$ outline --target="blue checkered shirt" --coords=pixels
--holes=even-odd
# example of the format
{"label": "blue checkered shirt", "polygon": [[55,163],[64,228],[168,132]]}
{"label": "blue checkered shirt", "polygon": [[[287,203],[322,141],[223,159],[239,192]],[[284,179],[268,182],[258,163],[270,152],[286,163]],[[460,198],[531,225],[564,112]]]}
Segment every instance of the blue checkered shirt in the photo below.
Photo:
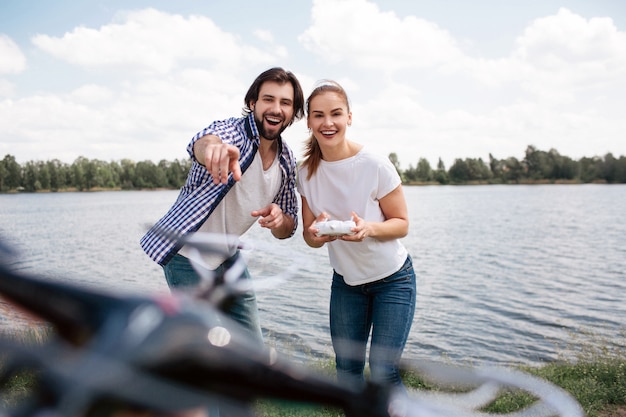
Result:
{"label": "blue checkered shirt", "polygon": [[[177,199],[169,210],[142,238],[140,242],[141,246],[148,256],[160,265],[165,265],[179,250],[180,246],[173,236],[182,236],[198,230],[230,189],[236,182],[230,173],[228,184],[213,184],[213,178],[206,168],[197,161],[193,153],[193,146],[196,141],[207,134],[217,135],[223,142],[237,146],[240,151],[239,162],[243,173],[248,168],[255,156],[260,140],[253,114],[249,114],[247,117],[235,118],[214,122],[193,137],[187,148],[192,160],[192,165],[185,184],[181,189]],[[282,177],[280,189],[273,202],[280,206],[284,213],[294,219],[294,226],[291,236],[295,233],[298,219],[297,215],[298,205],[296,191],[296,160],[290,148],[279,138],[279,159]]]}

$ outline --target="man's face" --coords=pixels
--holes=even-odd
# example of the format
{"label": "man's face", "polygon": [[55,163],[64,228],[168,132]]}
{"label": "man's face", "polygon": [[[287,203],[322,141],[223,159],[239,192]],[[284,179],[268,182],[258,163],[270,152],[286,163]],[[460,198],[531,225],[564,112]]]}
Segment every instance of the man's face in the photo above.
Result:
{"label": "man's face", "polygon": [[277,139],[293,119],[294,113],[293,103],[294,99],[294,91],[291,83],[280,84],[272,81],[267,81],[262,84],[259,92],[259,96],[257,101],[251,105],[254,116],[261,138],[272,140]]}

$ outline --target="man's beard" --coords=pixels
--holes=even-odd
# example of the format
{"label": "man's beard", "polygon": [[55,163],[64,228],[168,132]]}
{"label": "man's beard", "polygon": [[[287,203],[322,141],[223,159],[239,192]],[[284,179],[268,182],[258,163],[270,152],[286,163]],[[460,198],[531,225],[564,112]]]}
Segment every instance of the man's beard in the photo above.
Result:
{"label": "man's beard", "polygon": [[277,130],[270,133],[265,129],[264,122],[264,118],[259,119],[255,113],[255,120],[260,136],[265,139],[270,140],[274,140],[278,139],[287,126],[283,124],[274,126]]}

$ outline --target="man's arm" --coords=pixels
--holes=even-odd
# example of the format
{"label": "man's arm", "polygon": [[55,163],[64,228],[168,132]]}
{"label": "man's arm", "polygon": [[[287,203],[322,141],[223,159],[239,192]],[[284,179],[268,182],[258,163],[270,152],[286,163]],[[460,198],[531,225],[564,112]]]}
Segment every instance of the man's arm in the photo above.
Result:
{"label": "man's arm", "polygon": [[193,150],[194,156],[199,163],[206,167],[207,171],[212,175],[214,184],[224,183],[225,185],[228,181],[228,176],[232,171],[233,177],[236,181],[240,180],[242,174],[239,162],[240,151],[236,146],[223,143],[218,136],[209,134],[202,137],[193,144]]}

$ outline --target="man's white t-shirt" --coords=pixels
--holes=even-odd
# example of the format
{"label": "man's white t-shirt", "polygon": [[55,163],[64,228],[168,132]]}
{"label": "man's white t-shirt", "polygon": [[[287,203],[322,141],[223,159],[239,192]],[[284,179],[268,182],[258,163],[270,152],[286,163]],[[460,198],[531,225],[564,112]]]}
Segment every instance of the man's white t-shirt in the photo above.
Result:
{"label": "man's white t-shirt", "polygon": [[[212,234],[215,239],[223,239],[222,249],[233,255],[236,249],[227,243],[232,243],[233,239],[242,235],[257,221],[256,217],[251,216],[251,212],[265,207],[273,201],[280,189],[281,181],[281,173],[277,157],[268,170],[263,170],[261,155],[257,152],[251,164],[239,180],[229,191],[210,216],[202,225],[198,231]],[[225,259],[219,256],[203,254],[201,265],[211,270],[216,269]],[[193,260],[198,261],[193,255],[192,249],[184,245],[177,253]]]}
{"label": "man's white t-shirt", "polygon": [[[402,184],[394,165],[387,159],[362,148],[355,156],[343,160],[330,162],[321,160],[317,170],[310,180],[306,179],[308,171],[306,167],[300,165],[298,173],[298,191],[306,200],[315,217],[326,211],[331,220],[350,220],[352,210],[367,221],[381,222],[385,220],[378,201]],[[363,242],[350,242],[339,240],[327,243],[330,263],[334,270],[344,277],[345,282],[350,285],[358,285],[375,281],[391,275],[400,269],[406,260],[408,253],[406,249],[398,239],[383,241],[367,237]]]}

